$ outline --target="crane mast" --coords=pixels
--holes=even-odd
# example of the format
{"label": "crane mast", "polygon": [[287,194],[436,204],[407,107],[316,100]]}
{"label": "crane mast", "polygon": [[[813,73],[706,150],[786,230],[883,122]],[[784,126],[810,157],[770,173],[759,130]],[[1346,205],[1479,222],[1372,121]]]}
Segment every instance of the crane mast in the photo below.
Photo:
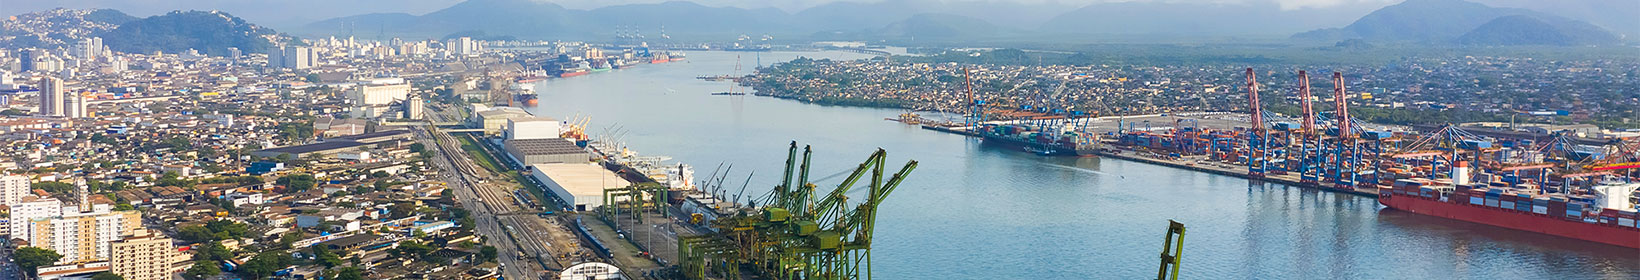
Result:
{"label": "crane mast", "polygon": [[1247,164],[1249,168],[1248,175],[1255,178],[1261,178],[1265,176],[1266,163],[1265,154],[1267,150],[1268,134],[1264,127],[1263,114],[1259,97],[1256,76],[1252,68],[1246,68],[1247,87],[1250,110],[1250,129],[1248,137],[1248,154]]}

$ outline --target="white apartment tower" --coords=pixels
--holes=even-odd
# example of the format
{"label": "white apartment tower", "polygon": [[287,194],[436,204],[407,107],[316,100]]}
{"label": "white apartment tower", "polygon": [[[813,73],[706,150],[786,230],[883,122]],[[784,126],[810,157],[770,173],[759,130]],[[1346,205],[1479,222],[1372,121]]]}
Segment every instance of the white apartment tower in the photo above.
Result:
{"label": "white apartment tower", "polygon": [[62,79],[51,77],[43,77],[39,86],[40,90],[39,107],[38,114],[46,116],[65,116],[63,98],[66,87]]}
{"label": "white apartment tower", "polygon": [[64,116],[71,118],[83,118],[90,115],[87,109],[87,103],[83,94],[76,92],[65,93],[65,98],[63,107],[64,109]]}
{"label": "white apartment tower", "polygon": [[30,178],[26,176],[14,175],[4,175],[0,177],[0,205],[12,206],[22,202],[23,197],[29,194],[30,190]]}

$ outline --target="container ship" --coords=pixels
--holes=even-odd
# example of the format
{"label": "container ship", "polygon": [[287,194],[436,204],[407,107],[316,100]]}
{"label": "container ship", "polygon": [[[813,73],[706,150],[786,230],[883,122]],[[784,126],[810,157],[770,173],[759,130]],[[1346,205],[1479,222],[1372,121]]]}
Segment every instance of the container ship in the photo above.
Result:
{"label": "container ship", "polygon": [[1570,194],[1548,193],[1527,184],[1525,189],[1502,182],[1485,182],[1474,184],[1467,182],[1467,162],[1459,162],[1452,170],[1457,181],[1442,179],[1433,180],[1420,178],[1396,180],[1393,185],[1380,187],[1379,203],[1391,209],[1512,229],[1640,249],[1640,230],[1635,221],[1640,218],[1635,209],[1632,195],[1640,183],[1624,182],[1608,182],[1595,186],[1591,194]]}
{"label": "container ship", "polygon": [[650,63],[653,64],[667,63],[672,61],[668,55],[663,53],[652,54],[651,58]]}
{"label": "container ship", "polygon": [[1026,151],[1045,156],[1094,156],[1100,145],[1097,135],[1076,131],[1050,132],[1034,126],[1009,124],[1001,125],[988,124],[981,127],[980,135],[985,143],[990,143],[1021,148]]}
{"label": "container ship", "polygon": [[680,61],[684,60],[686,58],[686,54],[682,52],[667,52],[667,56],[669,60],[673,62]]}

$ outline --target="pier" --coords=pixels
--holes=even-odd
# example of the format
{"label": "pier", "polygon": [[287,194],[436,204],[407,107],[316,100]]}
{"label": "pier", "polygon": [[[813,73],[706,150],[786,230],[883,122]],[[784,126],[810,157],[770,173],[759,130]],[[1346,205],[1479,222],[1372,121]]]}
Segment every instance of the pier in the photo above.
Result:
{"label": "pier", "polygon": [[[1328,187],[1313,183],[1304,183],[1295,174],[1268,174],[1262,178],[1255,178],[1248,175],[1247,167],[1234,165],[1228,163],[1207,161],[1170,159],[1144,155],[1149,152],[1122,148],[1106,143],[1103,148],[1094,153],[1099,156],[1196,171],[1241,178],[1257,182],[1266,182],[1302,188],[1307,188],[1377,198],[1378,194],[1377,189],[1347,189]],[[930,125],[921,125],[922,129],[943,132],[978,138],[978,135],[965,129]]]}

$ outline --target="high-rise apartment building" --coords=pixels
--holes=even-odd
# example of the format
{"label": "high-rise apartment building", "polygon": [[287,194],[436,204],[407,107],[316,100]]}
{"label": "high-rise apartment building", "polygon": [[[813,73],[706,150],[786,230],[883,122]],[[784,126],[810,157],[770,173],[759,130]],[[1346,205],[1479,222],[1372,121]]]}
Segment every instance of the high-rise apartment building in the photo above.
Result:
{"label": "high-rise apartment building", "polygon": [[461,38],[452,39],[446,43],[446,48],[450,53],[452,55],[460,56],[477,55],[482,49],[482,48],[477,41],[473,40],[469,37],[459,37]]}
{"label": "high-rise apartment building", "polygon": [[16,175],[0,175],[0,205],[5,205],[10,206],[21,202],[24,196],[28,195],[30,190],[30,178],[26,176]]}
{"label": "high-rise apartment building", "polygon": [[91,38],[84,38],[77,42],[73,48],[73,53],[72,55],[81,60],[90,61],[95,61],[101,53],[103,49],[102,40],[100,37],[93,37]]}
{"label": "high-rise apartment building", "polygon": [[64,116],[64,94],[66,87],[63,80],[55,77],[45,77],[40,80],[39,91],[40,98],[38,98],[40,104],[37,111],[40,115],[51,116]]}
{"label": "high-rise apartment building", "polygon": [[85,97],[82,93],[74,92],[65,93],[64,110],[64,116],[71,118],[82,118],[90,116]]}
{"label": "high-rise apartment building", "polygon": [[97,205],[96,209],[90,212],[77,213],[29,221],[31,235],[24,239],[32,246],[51,249],[64,256],[57,263],[66,264],[108,260],[112,251],[109,243],[131,234],[133,230],[141,229],[141,214],[136,211],[109,211],[110,207],[105,205]]}
{"label": "high-rise apartment building", "polygon": [[172,279],[171,265],[178,253],[172,243],[172,239],[164,236],[151,233],[143,229],[136,229],[131,236],[110,242],[111,251],[110,264],[111,271],[127,280],[168,280]]}
{"label": "high-rise apartment building", "polygon": [[268,63],[269,67],[299,69],[307,69],[319,65],[319,56],[316,49],[307,47],[285,46],[270,51]]}
{"label": "high-rise apartment building", "polygon": [[8,216],[6,227],[10,238],[26,238],[32,235],[31,220],[59,216],[63,213],[63,209],[61,201],[53,198],[43,198],[30,195],[26,195],[17,202],[8,204],[11,210]]}

